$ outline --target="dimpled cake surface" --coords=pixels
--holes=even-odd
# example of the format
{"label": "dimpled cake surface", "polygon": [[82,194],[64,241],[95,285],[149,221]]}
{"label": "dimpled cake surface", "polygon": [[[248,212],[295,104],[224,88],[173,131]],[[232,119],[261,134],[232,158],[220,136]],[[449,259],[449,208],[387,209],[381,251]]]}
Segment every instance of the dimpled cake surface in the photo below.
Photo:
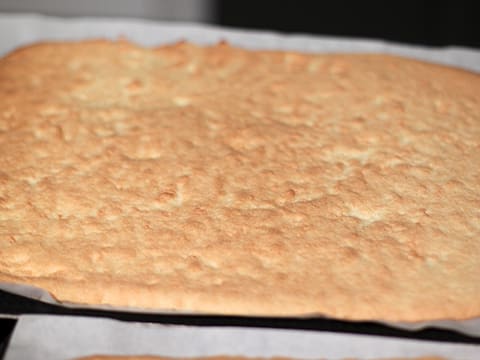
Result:
{"label": "dimpled cake surface", "polygon": [[146,49],[125,41],[92,40],[79,42],[39,43],[19,49],[0,59],[0,282],[28,284],[47,290],[60,302],[198,313],[278,316],[323,315],[335,318],[404,321],[471,318],[480,316],[480,75],[461,70],[387,55],[319,54],[243,50],[224,43],[207,47],[184,43]]}

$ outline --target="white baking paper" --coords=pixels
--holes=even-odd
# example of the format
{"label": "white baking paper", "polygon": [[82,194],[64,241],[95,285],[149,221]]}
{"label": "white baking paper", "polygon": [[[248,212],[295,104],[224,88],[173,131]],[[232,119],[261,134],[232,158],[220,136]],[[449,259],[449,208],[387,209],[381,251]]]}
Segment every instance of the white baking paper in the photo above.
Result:
{"label": "white baking paper", "polygon": [[21,316],[15,330],[4,360],[63,360],[96,354],[127,355],[138,355],[142,354],[178,357],[212,356],[217,355],[239,355],[251,357],[270,357],[277,356],[301,359],[343,359],[348,358],[369,359],[428,356],[433,355],[455,360],[478,360],[480,356],[480,346],[473,345],[397,339],[374,336],[342,334],[326,332],[230,327],[202,327],[133,323],[128,323],[115,320],[83,317],[32,315]]}
{"label": "white baking paper", "polygon": [[141,45],[152,46],[184,40],[188,40],[202,45],[213,44],[221,40],[226,40],[234,45],[252,49],[273,49],[294,50],[308,52],[367,52],[395,54],[459,67],[480,72],[480,51],[461,47],[429,48],[417,46],[410,46],[370,40],[354,40],[346,38],[323,37],[304,35],[282,35],[270,32],[236,30],[196,24],[157,22],[127,19],[84,18],[71,18],[65,19],[35,15],[15,14],[0,14],[0,55],[4,54],[19,46],[29,44],[36,41],[55,40],[77,40],[89,38],[102,38],[117,39],[121,37],[125,37]]}
{"label": "white baking paper", "polygon": [[[480,72],[480,51],[461,47],[431,48],[408,46],[377,41],[301,35],[289,36],[266,32],[235,30],[195,24],[155,22],[142,20],[93,18],[70,18],[66,19],[28,14],[0,14],[0,56],[18,47],[38,41],[57,40],[77,40],[93,38],[103,38],[116,39],[123,36],[141,45],[152,46],[184,40],[188,40],[202,45],[215,43],[221,40],[226,40],[234,45],[252,49],[273,49],[294,50],[308,52],[370,52],[395,54],[464,68],[470,70]],[[432,326],[450,329],[480,337],[480,318],[466,321],[442,321],[411,323],[386,323],[389,325],[411,330]],[[18,294],[50,303],[57,303],[51,296],[42,290],[27,286],[0,283],[0,288]],[[141,309],[132,309],[116,308],[118,310],[145,311]],[[97,308],[112,310],[111,307],[102,306]],[[61,304],[66,306],[79,307],[71,304]]]}
{"label": "white baking paper", "polygon": [[[145,313],[149,314],[156,313],[160,314],[195,315],[194,313],[159,309],[159,310],[146,309],[127,307],[115,307],[107,305],[87,305],[59,302],[54,299],[48,292],[36,287],[20,284],[0,283],[0,289],[36,300],[44,302],[63,306],[74,309],[92,309],[110,311],[121,311],[133,313]],[[396,322],[376,321],[379,323],[404,330],[415,331],[430,327],[442,329],[451,330],[471,336],[480,337],[480,318],[459,321],[447,320],[412,322]],[[1,314],[0,308],[0,317],[18,318],[18,315]],[[327,318],[321,315],[315,316],[307,316],[297,318]],[[214,315],[212,314],[199,314],[202,315]]]}

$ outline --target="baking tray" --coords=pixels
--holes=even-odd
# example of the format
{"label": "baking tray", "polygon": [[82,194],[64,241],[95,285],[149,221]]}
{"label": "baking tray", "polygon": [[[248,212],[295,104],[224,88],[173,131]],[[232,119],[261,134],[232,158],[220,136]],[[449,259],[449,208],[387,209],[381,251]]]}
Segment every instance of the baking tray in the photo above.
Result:
{"label": "baking tray", "polygon": [[[20,46],[43,40],[75,40],[98,37],[114,39],[122,36],[142,45],[149,46],[175,42],[184,39],[203,45],[216,43],[220,40],[226,40],[234,45],[250,48],[295,50],[309,52],[375,52],[395,54],[461,67],[473,71],[480,72],[480,51],[466,48],[453,47],[443,48],[433,48],[415,47],[368,40],[354,40],[325,37],[315,37],[303,35],[287,36],[264,32],[242,31],[190,24],[168,23],[158,23],[138,20],[90,18],[66,19],[24,14],[0,14],[0,56]],[[396,337],[459,342],[480,343],[480,332],[470,336],[453,330],[435,329],[428,327],[409,331],[374,322],[352,322],[321,318],[280,318],[190,315],[174,313],[153,313],[122,310],[114,310],[63,306],[30,299],[0,290],[0,313],[5,316],[16,317],[21,314],[56,314],[107,317],[130,321],[209,326],[246,326],[276,328],[305,329],[351,333],[369,334]]]}
{"label": "baking tray", "polygon": [[145,322],[163,324],[204,326],[226,326],[313,330],[357,334],[364,334],[411,339],[480,344],[480,336],[469,335],[451,330],[431,327],[427,327],[417,330],[405,330],[370,321],[346,321],[316,317],[305,317],[301,318],[295,317],[260,317],[238,316],[206,315],[188,315],[184,314],[136,312],[75,307],[68,307],[56,305],[32,299],[0,290],[0,312],[12,318],[16,318],[23,314],[46,314],[83,316],[107,318],[135,322]]}
{"label": "baking tray", "polygon": [[12,333],[17,322],[17,320],[8,318],[1,318],[0,316],[0,359],[3,359],[3,356],[6,350]]}

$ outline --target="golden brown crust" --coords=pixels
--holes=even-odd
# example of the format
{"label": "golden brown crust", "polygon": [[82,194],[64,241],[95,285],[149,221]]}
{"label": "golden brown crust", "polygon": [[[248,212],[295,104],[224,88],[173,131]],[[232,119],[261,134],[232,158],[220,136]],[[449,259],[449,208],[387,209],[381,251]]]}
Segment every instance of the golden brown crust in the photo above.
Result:
{"label": "golden brown crust", "polygon": [[45,288],[61,301],[209,313],[253,315],[295,315],[324,314],[336,318],[416,321],[436,319],[460,319],[480,316],[480,75],[459,70],[385,55],[310,55],[280,52],[252,52],[221,45],[203,49],[187,43],[153,49],[140,48],[126,42],[91,41],[78,43],[42,44],[20,49],[0,61],[0,281],[26,283]]}

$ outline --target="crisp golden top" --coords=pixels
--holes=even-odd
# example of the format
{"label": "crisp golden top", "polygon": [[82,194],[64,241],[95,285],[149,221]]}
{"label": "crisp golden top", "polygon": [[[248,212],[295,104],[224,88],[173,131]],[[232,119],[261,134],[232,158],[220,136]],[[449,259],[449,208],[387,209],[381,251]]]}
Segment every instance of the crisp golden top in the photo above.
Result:
{"label": "crisp golden top", "polygon": [[225,44],[203,49],[186,43],[148,50],[125,42],[90,41],[78,43],[40,44],[18,50],[0,61],[0,281],[28,283],[48,290],[60,301],[210,313],[253,315],[292,315],[319,314],[346,319],[421,320],[480,316],[480,75],[458,70],[389,56],[371,55],[310,55],[280,52],[254,52],[233,48]]}

